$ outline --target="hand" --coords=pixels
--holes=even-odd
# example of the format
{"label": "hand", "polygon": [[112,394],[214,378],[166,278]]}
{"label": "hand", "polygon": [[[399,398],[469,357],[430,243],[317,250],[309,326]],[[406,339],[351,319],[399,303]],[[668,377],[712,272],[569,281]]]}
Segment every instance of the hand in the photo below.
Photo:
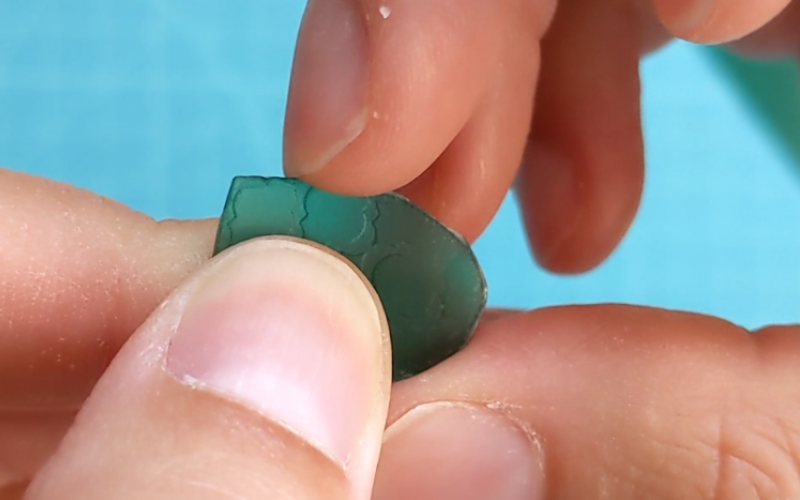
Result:
{"label": "hand", "polygon": [[723,321],[697,315],[626,306],[561,307],[530,312],[490,311],[467,349],[426,373],[394,385],[389,402],[389,349],[383,316],[367,283],[345,262],[317,247],[283,239],[262,239],[239,246],[206,263],[215,221],[157,223],[84,191],[0,170],[0,218],[3,222],[0,260],[0,500],[20,499],[27,480],[34,478],[25,499],[227,498],[368,499],[374,481],[374,500],[438,499],[557,500],[593,498],[686,500],[720,498],[793,498],[800,495],[800,399],[800,327],[773,327],[751,334]]}
{"label": "hand", "polygon": [[162,498],[179,499],[334,499],[369,498],[388,408],[391,373],[387,325],[370,289],[348,263],[324,249],[287,239],[264,239],[242,245],[209,262],[216,221],[157,223],[120,205],[76,189],[0,169],[0,284],[0,496],[3,500],[20,498],[25,488],[27,500]]}
{"label": "hand", "polygon": [[702,43],[736,42],[733,48],[752,54],[800,55],[800,1],[674,0],[427,0],[311,0],[301,29],[286,119],[286,171],[319,186],[344,193],[363,194],[399,189],[471,240],[476,239],[490,221],[515,179],[534,253],[541,264],[552,271],[571,273],[588,270],[602,261],[625,234],[637,210],[644,177],[638,66],[639,58],[675,36]]}

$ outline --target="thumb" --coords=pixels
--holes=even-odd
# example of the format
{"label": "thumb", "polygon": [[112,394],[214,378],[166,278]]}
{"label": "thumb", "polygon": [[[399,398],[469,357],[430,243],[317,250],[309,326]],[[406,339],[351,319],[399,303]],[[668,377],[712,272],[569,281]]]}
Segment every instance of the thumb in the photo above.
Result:
{"label": "thumb", "polygon": [[293,239],[269,238],[248,242],[225,253],[167,299],[120,352],[91,395],[57,453],[34,480],[27,495],[28,500],[160,498],[313,499],[369,499],[388,407],[391,368],[387,325],[373,290],[352,266],[325,250]]}

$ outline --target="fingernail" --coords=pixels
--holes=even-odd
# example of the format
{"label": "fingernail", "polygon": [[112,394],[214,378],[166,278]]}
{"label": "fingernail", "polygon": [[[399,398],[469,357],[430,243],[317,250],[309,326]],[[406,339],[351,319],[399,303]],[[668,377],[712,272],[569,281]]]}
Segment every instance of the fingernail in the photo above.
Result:
{"label": "fingernail", "polygon": [[507,417],[497,412],[481,407],[437,403],[421,406],[411,411],[391,426],[387,431],[376,478],[373,499],[378,500],[438,500],[450,498],[462,500],[537,500],[544,497],[544,480],[542,452],[526,432]]}
{"label": "fingernail", "polygon": [[526,154],[524,172],[521,189],[531,208],[530,213],[526,214],[531,220],[529,232],[535,257],[543,266],[548,267],[558,255],[560,250],[574,232],[579,222],[580,196],[581,187],[577,181],[574,164],[569,158],[547,144],[538,141],[531,144]]}
{"label": "fingernail", "polygon": [[383,374],[383,321],[370,290],[349,264],[327,252],[294,240],[269,239],[250,242],[226,255],[211,268],[192,292],[167,354],[167,369],[175,378],[194,389],[211,391],[245,406],[284,426],[343,466],[356,448],[369,416],[372,401],[384,386],[377,374]]}
{"label": "fingernail", "polygon": [[310,0],[301,25],[295,56],[288,99],[285,125],[284,168],[287,175],[293,177],[303,176],[320,171],[349,144],[360,135],[366,124],[366,95],[368,75],[367,60],[368,45],[365,17],[358,0]]}
{"label": "fingernail", "polygon": [[714,5],[714,0],[664,0],[657,3],[658,9],[658,13],[665,25],[677,35],[681,36],[685,36],[685,32],[699,28],[708,18]]}

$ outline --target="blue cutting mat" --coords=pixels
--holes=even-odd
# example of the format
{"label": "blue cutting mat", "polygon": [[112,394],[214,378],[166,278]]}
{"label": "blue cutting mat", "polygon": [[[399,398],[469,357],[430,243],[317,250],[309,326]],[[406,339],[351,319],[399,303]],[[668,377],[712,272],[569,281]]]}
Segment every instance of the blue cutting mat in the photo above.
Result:
{"label": "blue cutting mat", "polygon": [[[237,173],[279,174],[281,129],[294,40],[304,3],[296,0],[189,1],[124,0],[103,1],[4,0],[0,5],[0,165],[60,179],[98,191],[157,217],[202,217],[218,215],[231,177]],[[646,304],[711,313],[751,327],[770,322],[800,321],[800,184],[791,163],[701,49],[675,43],[644,63],[644,116],[648,153],[648,176],[642,212],[620,250],[599,270],[577,278],[554,277],[537,269],[528,256],[517,212],[510,199],[477,247],[491,286],[490,302],[495,305],[526,307],[577,302],[616,301]]]}

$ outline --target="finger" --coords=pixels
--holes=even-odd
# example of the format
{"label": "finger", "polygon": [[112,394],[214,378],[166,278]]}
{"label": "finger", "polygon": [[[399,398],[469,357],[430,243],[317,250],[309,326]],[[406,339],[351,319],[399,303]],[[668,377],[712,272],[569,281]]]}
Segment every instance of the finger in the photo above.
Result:
{"label": "finger", "polygon": [[[650,498],[685,500],[716,498],[796,498],[800,493],[798,422],[800,418],[800,327],[767,328],[754,335],[724,321],[690,314],[626,306],[591,306],[545,309],[487,324],[463,352],[419,377],[394,385],[387,435],[376,481],[376,491],[388,483],[398,486],[393,494],[375,500],[402,498],[405,491],[414,491],[409,479],[454,456],[456,465],[439,478],[425,475],[428,488],[412,498],[447,498],[450,491],[480,491],[488,498],[565,500],[602,497],[620,499]],[[504,470],[492,468],[480,476],[478,466],[506,460],[505,449],[526,466]],[[465,407],[477,417],[471,420],[441,411],[441,406]],[[502,496],[510,484],[528,494]],[[501,445],[490,444],[504,438]]]}
{"label": "finger", "polygon": [[12,414],[0,414],[0,488],[7,484],[30,480],[55,450],[74,419],[74,413],[16,413]]}
{"label": "finger", "polygon": [[488,323],[496,321],[507,317],[518,314],[522,314],[522,312],[518,310],[509,309],[501,308],[490,308],[485,311],[481,317],[481,323]]}
{"label": "finger", "polygon": [[79,189],[31,176],[0,169],[0,297],[0,411],[77,409],[119,347],[166,295],[194,269],[207,259],[211,251],[215,227],[215,221],[182,222],[170,221],[156,222],[119,204]]}
{"label": "finger", "polygon": [[791,57],[800,58],[800,2],[794,0],[777,16],[761,29],[739,40],[732,42],[731,46],[738,51],[753,56]]}
{"label": "finger", "polygon": [[745,36],[759,29],[781,12],[793,0],[761,0],[757,2],[734,0],[652,0],[655,8],[666,27],[677,37],[696,42],[707,43],[724,43]]}
{"label": "finger", "polygon": [[368,499],[386,416],[391,375],[388,329],[373,290],[353,266],[328,251],[290,239],[271,238],[251,242],[229,251],[169,298],[123,348],[93,392],[57,453],[32,484],[27,498],[34,500],[70,498],[121,498]]}
{"label": "finger", "polygon": [[534,92],[539,65],[539,35],[529,26],[530,16],[520,16],[518,12],[509,12],[505,32],[515,34],[509,37],[502,57],[496,61],[493,79],[486,94],[470,120],[447,149],[426,172],[399,191],[420,205],[449,227],[455,228],[469,241],[475,241],[491,221],[505,198],[519,167],[530,124]]}
{"label": "finger", "polygon": [[552,271],[563,273],[583,272],[595,266],[608,256],[626,232],[637,210],[643,186],[643,149],[639,108],[640,86],[638,68],[642,40],[639,10],[629,2],[617,2],[612,6],[601,0],[568,0],[560,4],[552,26],[542,43],[542,69],[536,97],[536,107],[530,141],[517,186],[519,197],[534,255],[542,265]]}
{"label": "finger", "polygon": [[[510,15],[516,15],[515,25],[526,24],[526,32],[542,33],[554,3],[550,0],[523,1],[439,0],[422,2],[410,0],[316,0],[310,2],[302,23],[295,59],[285,125],[285,169],[288,175],[300,176],[319,187],[348,194],[373,194],[397,189],[411,182],[434,162],[471,119],[497,75],[504,52],[518,32],[508,32]],[[473,161],[463,168],[477,169],[480,165]],[[526,62],[525,77],[530,72]]]}

